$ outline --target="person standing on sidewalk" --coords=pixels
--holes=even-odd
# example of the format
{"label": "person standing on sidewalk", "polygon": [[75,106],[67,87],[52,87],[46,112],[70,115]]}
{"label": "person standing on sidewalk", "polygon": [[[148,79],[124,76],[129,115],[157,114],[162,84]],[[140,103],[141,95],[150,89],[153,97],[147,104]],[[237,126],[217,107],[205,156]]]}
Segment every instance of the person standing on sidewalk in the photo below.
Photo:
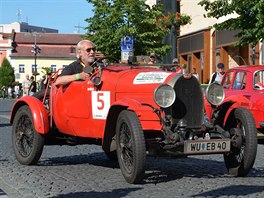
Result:
{"label": "person standing on sidewalk", "polygon": [[214,83],[212,82],[216,82],[220,84],[221,84],[222,80],[223,77],[225,73],[224,70],[224,64],[222,63],[218,63],[217,66],[217,71],[212,74],[210,79],[209,84]]}
{"label": "person standing on sidewalk", "polygon": [[35,79],[34,81],[34,76],[31,76],[30,81],[31,79],[31,83],[28,91],[28,95],[32,96],[33,95],[37,92],[36,91],[37,85]]}
{"label": "person standing on sidewalk", "polygon": [[23,90],[23,96],[25,96],[29,94],[28,90],[29,92],[29,89],[31,82],[29,78],[29,76],[30,75],[26,74],[26,77],[22,84],[23,88],[22,86]]}

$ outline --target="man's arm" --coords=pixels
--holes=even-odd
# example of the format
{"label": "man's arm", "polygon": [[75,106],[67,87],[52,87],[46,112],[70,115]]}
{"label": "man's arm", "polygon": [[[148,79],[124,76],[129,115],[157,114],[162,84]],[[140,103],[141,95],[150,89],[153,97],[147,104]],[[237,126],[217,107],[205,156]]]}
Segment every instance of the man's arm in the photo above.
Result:
{"label": "man's arm", "polygon": [[79,73],[70,75],[66,75],[60,76],[58,77],[55,83],[55,85],[64,85],[68,84],[73,81],[78,80],[86,80],[90,75],[84,72]]}

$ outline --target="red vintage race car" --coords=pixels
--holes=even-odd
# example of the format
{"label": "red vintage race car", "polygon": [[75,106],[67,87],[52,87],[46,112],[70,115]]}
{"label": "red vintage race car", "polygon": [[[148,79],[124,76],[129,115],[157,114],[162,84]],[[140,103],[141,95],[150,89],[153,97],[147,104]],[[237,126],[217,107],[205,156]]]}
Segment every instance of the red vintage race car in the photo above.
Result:
{"label": "red vintage race car", "polygon": [[[98,63],[98,69],[87,81],[75,81],[66,86],[57,86],[51,83],[51,88],[32,96],[23,97],[14,104],[11,114],[13,148],[17,160],[22,164],[28,165],[36,164],[41,156],[44,144],[55,145],[97,144],[102,146],[103,150],[110,159],[117,159],[123,176],[128,183],[139,183],[143,180],[145,171],[146,155],[157,155],[161,153],[167,153],[181,155],[190,155],[223,153],[225,157],[225,163],[230,173],[236,176],[244,176],[248,174],[254,163],[256,152],[256,132],[254,120],[246,109],[239,108],[228,119],[230,125],[215,125],[204,123],[204,102],[203,93],[197,78],[188,73],[183,75],[160,69],[165,67],[152,65],[133,65],[114,63],[108,63],[104,59],[103,63]],[[219,105],[223,100],[223,88],[217,84],[212,84],[207,89],[207,97],[210,105]],[[244,155],[238,161],[237,157],[242,151]],[[55,74],[53,82],[57,81]],[[225,115],[221,115],[224,121]]]}
{"label": "red vintage race car", "polygon": [[225,97],[226,97],[225,102],[228,107],[229,111],[239,107],[248,109],[250,111],[254,118],[258,132],[258,139],[264,139],[264,102],[263,104],[264,96],[264,65],[259,65],[257,66],[239,66],[228,70],[223,78],[222,85],[224,87]]}

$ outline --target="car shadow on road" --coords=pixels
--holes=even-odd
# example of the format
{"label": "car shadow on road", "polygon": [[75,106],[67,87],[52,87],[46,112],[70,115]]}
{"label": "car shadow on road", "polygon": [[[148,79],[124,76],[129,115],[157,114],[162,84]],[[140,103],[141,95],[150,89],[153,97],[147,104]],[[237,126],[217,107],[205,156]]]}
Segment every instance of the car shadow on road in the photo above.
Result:
{"label": "car shadow on road", "polygon": [[76,155],[60,157],[56,157],[48,158],[45,160],[41,160],[38,164],[38,165],[43,166],[54,166],[69,165],[73,165],[88,164],[98,166],[102,166],[106,168],[119,168],[118,162],[117,161],[108,159],[104,153],[102,152],[96,152],[94,153],[93,153],[85,155],[81,154],[82,155]]}
{"label": "car shadow on road", "polygon": [[[203,159],[195,158],[190,156],[185,158],[173,159],[158,159],[153,158],[147,162],[148,166],[146,173],[145,180],[146,183],[155,183],[153,184],[167,182],[179,179],[184,177],[197,178],[231,178],[234,176],[229,175],[226,169],[224,161],[219,161],[208,159]],[[264,168],[252,168],[251,172],[246,176],[249,177],[257,178],[260,177],[264,177]]]}
{"label": "car shadow on road", "polygon": [[[170,158],[157,158],[148,156],[146,163],[146,174],[143,183],[152,183],[154,184],[167,182],[179,179],[184,177],[199,178],[228,178],[233,177],[228,174],[225,166],[224,161],[220,161],[209,159],[202,159],[189,156],[190,157]],[[85,155],[75,155],[71,156],[59,157],[48,158],[39,162],[38,165],[43,166],[55,166],[72,165],[87,164],[107,168],[114,169],[119,168],[118,162],[113,160],[109,160],[103,152],[98,152]],[[247,177],[264,177],[264,169],[256,169],[254,167]],[[219,157],[222,159],[222,156]]]}
{"label": "car shadow on road", "polygon": [[214,197],[227,196],[225,197],[234,196],[240,196],[238,197],[244,196],[248,196],[252,194],[259,193],[264,191],[264,187],[263,185],[258,186],[242,185],[233,185],[229,186],[212,190],[207,192],[200,193],[192,196],[193,197]]}
{"label": "car shadow on road", "polygon": [[115,189],[111,191],[105,192],[89,191],[91,192],[77,192],[65,194],[60,195],[56,196],[51,197],[53,198],[68,198],[85,197],[89,197],[112,198],[119,198],[127,196],[129,193],[143,189],[141,188],[122,188],[120,189]]}

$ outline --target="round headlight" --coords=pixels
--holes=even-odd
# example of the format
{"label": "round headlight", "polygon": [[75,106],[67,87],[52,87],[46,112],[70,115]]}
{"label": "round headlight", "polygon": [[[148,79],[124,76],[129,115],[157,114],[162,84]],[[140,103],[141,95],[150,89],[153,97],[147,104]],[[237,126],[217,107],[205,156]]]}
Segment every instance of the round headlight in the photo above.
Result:
{"label": "round headlight", "polygon": [[219,84],[217,83],[213,83],[209,85],[206,90],[206,97],[209,103],[213,105],[218,105],[222,103],[224,99],[225,95],[223,87]]}
{"label": "round headlight", "polygon": [[163,85],[158,86],[154,92],[154,99],[157,104],[158,105],[163,108],[165,108],[169,107],[174,103],[176,96],[176,94],[174,90],[170,85],[166,84],[161,84]]}

